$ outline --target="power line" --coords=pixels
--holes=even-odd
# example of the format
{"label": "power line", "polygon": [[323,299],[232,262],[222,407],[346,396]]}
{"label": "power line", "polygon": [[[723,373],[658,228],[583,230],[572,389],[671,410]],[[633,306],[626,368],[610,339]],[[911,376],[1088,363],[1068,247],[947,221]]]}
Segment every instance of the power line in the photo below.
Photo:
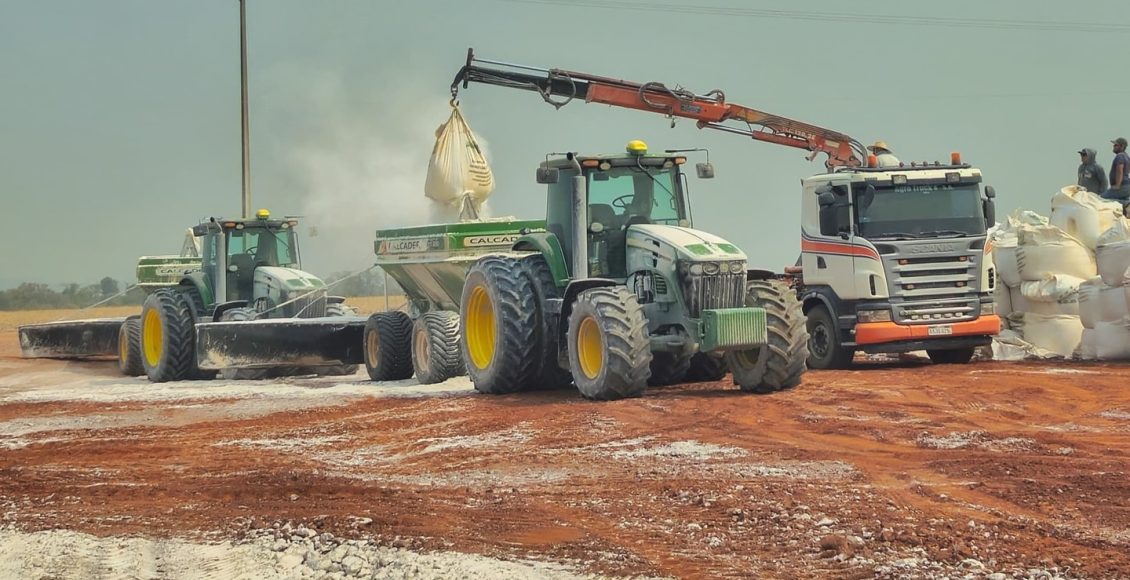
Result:
{"label": "power line", "polygon": [[728,16],[746,18],[780,19],[813,22],[818,22],[971,28],[989,30],[1006,30],[1101,33],[1130,33],[1130,25],[1074,22],[1055,22],[1047,21],[988,19],[953,17],[888,15],[800,11],[677,4],[631,0],[501,0],[508,3],[594,9],[646,12],[661,12],[694,15]]}

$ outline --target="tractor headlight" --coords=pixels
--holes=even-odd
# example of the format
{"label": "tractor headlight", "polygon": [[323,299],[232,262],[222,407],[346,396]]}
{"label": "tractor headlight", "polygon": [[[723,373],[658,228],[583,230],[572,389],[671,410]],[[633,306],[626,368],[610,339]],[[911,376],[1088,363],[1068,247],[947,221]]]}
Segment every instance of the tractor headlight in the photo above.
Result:
{"label": "tractor headlight", "polygon": [[707,275],[717,275],[720,271],[720,265],[715,262],[707,262],[702,264],[703,272]]}
{"label": "tractor headlight", "polygon": [[689,266],[689,270],[690,274],[695,275],[702,275],[704,271],[704,267],[702,263],[694,263]]}
{"label": "tractor headlight", "polygon": [[892,320],[890,309],[885,309],[883,310],[861,310],[857,312],[858,322],[863,323],[888,322]]}
{"label": "tractor headlight", "polygon": [[729,272],[732,274],[737,274],[743,272],[745,269],[745,263],[741,261],[734,261],[729,264]]}
{"label": "tractor headlight", "polygon": [[982,302],[980,309],[980,315],[984,316],[987,315],[993,315],[997,314],[995,302]]}

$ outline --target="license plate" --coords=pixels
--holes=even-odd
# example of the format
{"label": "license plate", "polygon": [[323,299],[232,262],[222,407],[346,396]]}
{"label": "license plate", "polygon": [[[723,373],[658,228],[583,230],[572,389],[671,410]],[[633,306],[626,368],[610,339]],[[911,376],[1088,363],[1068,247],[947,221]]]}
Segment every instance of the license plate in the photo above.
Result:
{"label": "license plate", "polygon": [[948,325],[943,325],[939,326],[932,326],[928,327],[928,336],[943,336],[952,335],[953,331],[952,326]]}

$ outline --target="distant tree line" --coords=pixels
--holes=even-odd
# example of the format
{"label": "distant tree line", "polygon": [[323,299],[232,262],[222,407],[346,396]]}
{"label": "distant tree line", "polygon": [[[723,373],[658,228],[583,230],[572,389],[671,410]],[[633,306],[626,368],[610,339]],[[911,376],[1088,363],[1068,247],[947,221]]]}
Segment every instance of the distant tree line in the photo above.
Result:
{"label": "distant tree line", "polygon": [[[0,291],[0,310],[22,310],[79,308],[89,306],[119,293],[125,286],[112,277],[104,277],[99,283],[86,285],[75,283],[63,284],[60,290],[53,289],[50,285],[42,283],[26,282],[13,289]],[[105,306],[140,305],[144,298],[144,293],[138,289],[134,289],[107,302]]]}

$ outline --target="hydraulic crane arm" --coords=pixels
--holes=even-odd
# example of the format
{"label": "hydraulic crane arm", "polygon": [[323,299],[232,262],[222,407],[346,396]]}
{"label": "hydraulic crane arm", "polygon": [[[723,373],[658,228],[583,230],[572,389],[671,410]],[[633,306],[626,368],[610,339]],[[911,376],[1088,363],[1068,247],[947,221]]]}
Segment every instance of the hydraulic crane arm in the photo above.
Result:
{"label": "hydraulic crane arm", "polygon": [[672,89],[659,82],[640,83],[558,69],[544,69],[476,58],[473,51],[469,48],[466,65],[457,74],[451,86],[452,97],[456,97],[460,88],[474,82],[538,92],[547,103],[559,108],[575,99],[662,114],[673,119],[677,117],[696,120],[698,128],[710,128],[748,136],[754,139],[811,151],[809,161],[822,153],[828,155],[825,164],[829,171],[841,166],[858,167],[866,157],[866,150],[859,142],[845,134],[727,102],[723,91],[713,90],[701,96],[681,88]]}

